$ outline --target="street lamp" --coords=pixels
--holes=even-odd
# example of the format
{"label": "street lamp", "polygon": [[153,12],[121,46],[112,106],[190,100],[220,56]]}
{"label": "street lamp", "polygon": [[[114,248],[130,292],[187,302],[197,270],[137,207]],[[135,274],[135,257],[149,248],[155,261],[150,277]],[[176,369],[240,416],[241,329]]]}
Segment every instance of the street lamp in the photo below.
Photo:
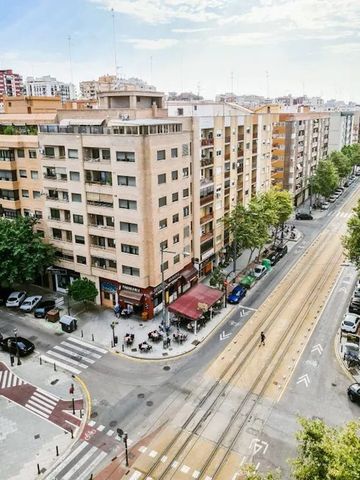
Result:
{"label": "street lamp", "polygon": [[130,466],[129,465],[128,454],[128,434],[121,429],[119,427],[117,430],[117,434],[118,434],[120,438],[122,438],[124,443],[125,449],[125,455],[126,467]]}
{"label": "street lamp", "polygon": [[113,340],[113,344],[114,348],[117,343],[117,337],[115,335],[115,327],[117,323],[114,321],[110,324],[111,329],[112,329]]}
{"label": "street lamp", "polygon": [[17,330],[15,327],[13,331],[14,333],[15,341],[16,351],[17,361],[17,365],[21,365],[21,363],[19,351],[17,340]]}

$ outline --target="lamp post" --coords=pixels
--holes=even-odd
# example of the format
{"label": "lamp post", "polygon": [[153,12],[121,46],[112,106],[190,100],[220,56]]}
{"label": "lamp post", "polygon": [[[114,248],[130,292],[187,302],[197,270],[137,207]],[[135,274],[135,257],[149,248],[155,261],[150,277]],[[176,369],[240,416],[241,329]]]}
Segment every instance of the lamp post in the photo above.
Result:
{"label": "lamp post", "polygon": [[117,342],[117,339],[115,335],[115,329],[116,323],[114,320],[110,325],[110,326],[112,330],[113,340],[113,344],[114,348]]}
{"label": "lamp post", "polygon": [[14,328],[14,333],[15,341],[16,351],[17,361],[17,365],[21,365],[21,361],[20,358],[18,345],[17,338],[17,330],[18,329]]}
{"label": "lamp post", "polygon": [[129,466],[128,451],[128,436],[127,432],[123,431],[122,429],[118,428],[117,431],[118,436],[123,439],[125,450],[125,462],[127,468]]}

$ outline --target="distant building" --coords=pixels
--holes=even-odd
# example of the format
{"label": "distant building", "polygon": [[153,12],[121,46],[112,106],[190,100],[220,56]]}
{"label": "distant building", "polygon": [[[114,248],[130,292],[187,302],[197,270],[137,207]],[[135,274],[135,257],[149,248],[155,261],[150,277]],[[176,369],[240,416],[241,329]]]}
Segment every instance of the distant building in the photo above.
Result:
{"label": "distant building", "polygon": [[353,144],[354,126],[354,112],[337,112],[333,111],[335,112],[330,112],[330,121],[329,144],[329,153],[333,151],[340,151],[344,146]]}
{"label": "distant building", "polygon": [[141,91],[156,91],[155,87],[136,77],[132,77],[127,79],[123,78],[118,78],[114,75],[103,75],[98,80],[84,81],[80,82],[80,91],[82,99],[97,99],[99,94],[100,93],[112,91],[134,90]]}
{"label": "distant building", "polygon": [[25,84],[26,92],[27,96],[39,96],[50,97],[59,96],[62,102],[68,101],[76,98],[75,86],[71,83],[67,83],[59,81],[55,78],[48,75],[49,76],[45,76],[37,78],[31,77],[27,77]]}
{"label": "distant building", "polygon": [[24,96],[10,97],[4,96],[4,113],[9,114],[24,114],[47,113],[56,113],[56,111],[62,108],[62,103],[60,97],[38,97]]}
{"label": "distant building", "polygon": [[177,92],[169,92],[167,100],[170,101],[185,101],[189,102],[194,101],[199,101],[203,100],[203,97],[195,94],[191,92],[184,92],[177,94]]}
{"label": "distant building", "polygon": [[5,96],[3,95],[10,96],[17,96],[23,94],[23,87],[22,78],[19,74],[15,73],[10,69],[5,70],[0,70],[0,97]]}
{"label": "distant building", "polygon": [[253,109],[258,107],[263,104],[268,103],[268,99],[262,96],[256,95],[237,95],[233,93],[223,93],[225,94],[220,94],[216,96],[216,102],[224,102],[235,103],[246,108]]}

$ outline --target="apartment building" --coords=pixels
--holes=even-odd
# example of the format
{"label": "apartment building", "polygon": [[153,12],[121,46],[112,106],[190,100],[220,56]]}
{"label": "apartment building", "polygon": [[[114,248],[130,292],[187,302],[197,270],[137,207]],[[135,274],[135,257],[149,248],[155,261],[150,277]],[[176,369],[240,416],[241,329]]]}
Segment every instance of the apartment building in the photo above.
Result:
{"label": "apartment building", "polygon": [[51,76],[47,75],[48,76],[37,77],[39,78],[29,77],[26,78],[25,87],[27,96],[37,96],[49,97],[60,96],[62,102],[64,102],[76,98],[75,86],[71,83],[62,82]]}
{"label": "apartment building", "polygon": [[347,111],[349,112],[331,112],[330,115],[329,147],[329,154],[333,151],[340,151],[344,146],[353,144],[353,142],[354,127],[356,129],[356,125],[354,126],[354,112]]}
{"label": "apartment building", "polygon": [[61,108],[62,105],[60,97],[31,97],[20,95],[22,96],[10,97],[4,96],[4,113],[9,114],[21,114],[25,113],[29,114],[34,113],[56,113],[57,110]]}
{"label": "apartment building", "polygon": [[0,70],[0,97],[5,96],[3,95],[9,96],[13,96],[22,95],[23,91],[23,87],[22,78],[19,74],[15,73],[10,68],[5,70]]}

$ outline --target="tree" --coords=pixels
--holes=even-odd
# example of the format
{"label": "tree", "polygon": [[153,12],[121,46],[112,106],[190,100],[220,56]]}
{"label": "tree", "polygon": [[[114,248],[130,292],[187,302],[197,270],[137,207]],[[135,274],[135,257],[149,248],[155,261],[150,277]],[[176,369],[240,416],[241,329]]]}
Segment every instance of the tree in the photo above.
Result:
{"label": "tree", "polygon": [[351,173],[352,167],[350,159],[347,156],[340,152],[336,151],[335,151],[330,154],[329,159],[334,165],[337,171],[340,178],[341,179],[345,178],[346,177]]}
{"label": "tree", "polygon": [[319,163],[315,173],[310,180],[311,192],[324,197],[328,197],[335,190],[339,184],[339,176],[337,171],[333,163],[329,160],[323,160],[319,162]]}
{"label": "tree", "polygon": [[4,286],[11,286],[15,284],[30,282],[34,281],[39,275],[44,273],[45,269],[53,263],[55,258],[55,251],[53,247],[43,241],[39,234],[35,233],[34,227],[38,222],[36,218],[18,216],[14,219],[0,218],[0,256],[1,260],[0,277],[0,284]]}
{"label": "tree", "polygon": [[342,148],[341,152],[348,157],[353,168],[357,165],[359,165],[360,163],[360,144],[353,144],[351,145],[347,145]]}
{"label": "tree", "polygon": [[8,125],[4,127],[3,132],[4,135],[14,135],[16,133],[15,128],[15,127],[11,125]]}
{"label": "tree", "polygon": [[238,480],[280,480],[281,476],[279,471],[266,473],[264,474],[258,472],[253,465],[246,465],[242,470],[240,473],[241,477],[238,477]]}
{"label": "tree", "polygon": [[355,264],[358,270],[360,270],[360,199],[357,205],[353,210],[354,214],[347,223],[347,233],[342,239],[343,246],[345,250],[345,254],[350,261]]}
{"label": "tree", "polygon": [[263,194],[261,196],[263,203],[264,211],[271,210],[271,215],[268,219],[269,225],[275,227],[276,231],[275,239],[276,239],[278,230],[289,218],[293,210],[292,196],[289,191],[275,189],[271,189]]}
{"label": "tree", "polygon": [[96,287],[95,283],[87,278],[80,278],[75,280],[69,287],[68,290],[68,295],[75,301],[94,301],[99,292]]}

